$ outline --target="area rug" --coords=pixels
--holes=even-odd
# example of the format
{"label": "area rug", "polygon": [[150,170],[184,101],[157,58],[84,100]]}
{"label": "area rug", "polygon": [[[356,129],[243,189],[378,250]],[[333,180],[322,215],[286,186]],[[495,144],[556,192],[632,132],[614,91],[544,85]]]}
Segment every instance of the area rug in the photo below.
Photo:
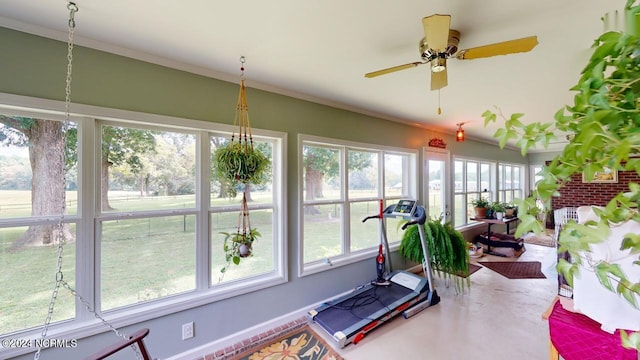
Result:
{"label": "area rug", "polygon": [[343,360],[343,358],[338,354],[317,334],[307,325],[303,327],[288,333],[270,343],[265,344],[256,349],[252,349],[235,357],[236,360]]}
{"label": "area rug", "polygon": [[544,246],[547,247],[556,247],[555,241],[551,235],[541,234],[528,233],[522,236],[523,241],[526,243]]}
{"label": "area rug", "polygon": [[[465,274],[461,271],[454,274],[455,275],[464,278],[471,275],[482,268],[481,266],[476,265],[472,263],[468,263],[469,270],[469,274],[467,275]],[[442,271],[438,269],[433,269],[437,272],[442,272]],[[449,272],[448,272],[446,273],[453,274]],[[422,274],[422,273],[423,272],[419,273]]]}
{"label": "area rug", "polygon": [[526,279],[547,278],[541,271],[541,263],[536,261],[505,261],[503,262],[480,262],[481,265],[490,269],[510,279]]}
{"label": "area rug", "polygon": [[471,275],[482,268],[482,267],[472,263],[469,263],[469,276]]}

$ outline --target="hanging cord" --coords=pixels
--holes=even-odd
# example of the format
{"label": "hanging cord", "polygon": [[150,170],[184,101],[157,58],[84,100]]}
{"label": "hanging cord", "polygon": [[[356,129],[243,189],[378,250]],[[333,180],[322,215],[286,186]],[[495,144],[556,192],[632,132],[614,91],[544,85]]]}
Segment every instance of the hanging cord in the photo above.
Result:
{"label": "hanging cord", "polygon": [[248,105],[246,97],[246,91],[244,73],[245,68],[244,65],[246,61],[245,57],[241,55],[240,60],[241,64],[240,71],[241,69],[240,80],[240,90],[237,103],[231,142],[235,140],[236,126],[238,129],[238,143],[244,145],[245,149],[253,148],[253,142],[248,111]]}
{"label": "hanging cord", "polygon": [[[130,338],[120,332],[95,311],[89,302],[85,299],[74,289],[64,279],[62,268],[63,253],[65,241],[66,185],[66,171],[63,171],[62,182],[62,189],[60,218],[56,227],[57,255],[57,263],[54,287],[48,308],[47,314],[41,334],[42,340],[46,339],[53,315],[59,291],[61,286],[68,290],[74,297],[80,300],[85,309],[91,313],[113,332],[118,336],[129,341]],[[67,6],[69,11],[68,34],[67,72],[66,76],[65,93],[65,106],[64,123],[62,127],[62,133],[61,148],[58,152],[62,166],[66,165],[66,147],[69,129],[70,117],[71,90],[73,55],[73,36],[75,28],[75,14],[79,9],[75,3],[69,2]],[[136,345],[132,343],[131,347],[136,354],[137,359],[143,360],[142,355]],[[40,345],[34,355],[34,360],[39,360],[42,349],[42,345]],[[40,344],[45,344],[43,340]]]}

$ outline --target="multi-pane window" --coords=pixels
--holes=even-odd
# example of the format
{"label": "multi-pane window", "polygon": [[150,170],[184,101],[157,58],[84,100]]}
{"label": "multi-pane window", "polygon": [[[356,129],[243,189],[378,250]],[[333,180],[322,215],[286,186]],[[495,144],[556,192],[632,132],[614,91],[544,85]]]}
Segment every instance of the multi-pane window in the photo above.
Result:
{"label": "multi-pane window", "polygon": [[524,174],[524,166],[520,165],[503,164],[499,164],[498,169],[498,198],[500,202],[511,203],[516,199],[523,199]]}
{"label": "multi-pane window", "polygon": [[494,179],[495,164],[490,162],[464,159],[455,159],[453,168],[454,170],[454,222],[455,226],[462,226],[471,222],[470,218],[473,217],[473,208],[472,201],[481,197],[491,201],[495,200],[494,194],[492,190],[495,186]]}
{"label": "multi-pane window", "polygon": [[[301,192],[301,218],[302,260],[305,270],[326,263],[348,259],[358,254],[364,254],[376,249],[380,239],[380,225],[377,219],[362,222],[365,217],[378,214],[380,210],[380,199],[384,207],[404,197],[415,198],[416,191],[415,178],[416,156],[415,152],[388,149],[380,150],[380,147],[340,143],[326,139],[312,140],[302,136],[300,140],[301,144],[300,162],[302,171]],[[401,236],[396,230],[397,220],[388,219],[386,223],[389,242],[398,242]]]}
{"label": "multi-pane window", "polygon": [[[70,123],[63,122],[61,115],[41,116],[37,110],[17,114],[0,110],[0,212],[0,284],[3,290],[0,299],[0,336],[11,333],[29,336],[35,334],[46,318],[55,281],[58,258],[57,242],[64,241],[62,264],[64,280],[78,290],[83,299],[76,298],[63,287],[57,295],[53,325],[62,329],[77,326],[76,319],[86,319],[92,316],[80,303],[84,301],[99,314],[109,310],[111,318],[126,317],[134,306],[137,318],[152,319],[161,306],[164,314],[213,301],[285,281],[284,234],[285,229],[283,164],[284,134],[269,132],[267,136],[254,129],[254,143],[270,160],[271,166],[260,185],[243,186],[222,181],[216,171],[213,160],[217,147],[231,137],[226,126],[180,119],[131,115],[132,119],[117,121],[109,109],[100,109],[110,120],[98,120],[88,114]],[[254,244],[253,256],[231,265],[222,278],[220,270],[226,263],[220,232],[236,231],[243,192],[248,196],[251,224],[261,235]]]}

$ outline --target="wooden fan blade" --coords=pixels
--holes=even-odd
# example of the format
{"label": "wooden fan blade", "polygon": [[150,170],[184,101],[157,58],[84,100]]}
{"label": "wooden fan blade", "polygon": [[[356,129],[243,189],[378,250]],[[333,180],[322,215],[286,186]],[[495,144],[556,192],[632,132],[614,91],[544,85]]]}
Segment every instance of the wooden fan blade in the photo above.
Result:
{"label": "wooden fan blade", "polygon": [[531,51],[538,43],[537,36],[531,36],[529,37],[492,44],[468,49],[459,51],[456,57],[461,60],[468,59],[472,59],[490,57],[498,55],[503,55]]}
{"label": "wooden fan blade", "polygon": [[400,65],[368,73],[364,74],[366,78],[370,78],[375,77],[393,72],[402,70],[424,64],[424,62],[412,62],[414,63],[403,64],[405,65]]}
{"label": "wooden fan blade", "polygon": [[434,50],[443,51],[448,46],[449,32],[451,19],[451,15],[442,15],[437,14],[425,17],[422,19],[426,41],[429,48]]}
{"label": "wooden fan blade", "polygon": [[437,90],[442,88],[448,85],[447,69],[446,71],[446,69],[440,72],[431,72],[431,90]]}

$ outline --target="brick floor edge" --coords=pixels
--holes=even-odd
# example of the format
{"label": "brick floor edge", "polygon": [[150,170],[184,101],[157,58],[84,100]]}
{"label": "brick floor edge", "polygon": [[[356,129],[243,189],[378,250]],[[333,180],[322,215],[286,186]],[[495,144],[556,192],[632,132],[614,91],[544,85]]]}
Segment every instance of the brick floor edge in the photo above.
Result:
{"label": "brick floor edge", "polygon": [[[262,345],[278,338],[283,334],[302,327],[308,324],[308,320],[306,317],[302,317],[281,325],[280,325],[259,334],[254,335],[237,343],[218,350],[211,354],[205,355],[204,360],[229,360],[241,353],[254,348],[258,348]],[[193,360],[202,360],[204,357],[199,357]]]}

